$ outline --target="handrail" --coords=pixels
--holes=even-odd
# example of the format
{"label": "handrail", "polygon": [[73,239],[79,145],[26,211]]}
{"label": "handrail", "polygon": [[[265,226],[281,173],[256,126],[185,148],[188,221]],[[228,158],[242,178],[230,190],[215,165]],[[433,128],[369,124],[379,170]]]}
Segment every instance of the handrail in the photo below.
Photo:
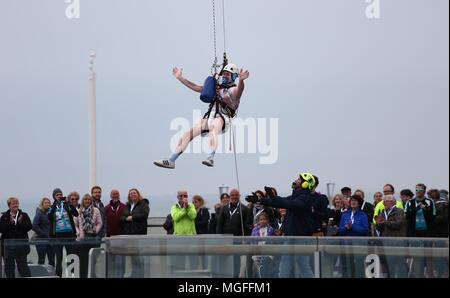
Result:
{"label": "handrail", "polygon": [[149,256],[154,255],[164,256],[177,255],[310,255],[316,252],[321,252],[333,255],[339,255],[351,253],[353,255],[366,255],[373,254],[389,256],[419,257],[423,256],[435,258],[442,258],[449,257],[449,252],[448,248],[425,247],[402,247],[382,246],[374,247],[345,245],[341,246],[333,245],[321,245],[319,249],[314,245],[192,245],[188,247],[179,245],[137,246],[130,245],[124,246],[110,246],[110,253],[114,255],[141,256],[145,255]]}
{"label": "handrail", "polygon": [[[335,255],[347,254],[362,255],[374,254],[390,256],[419,257],[424,256],[435,258],[449,258],[449,239],[429,238],[396,238],[358,237],[237,237],[226,235],[222,236],[212,235],[188,236],[164,236],[150,235],[148,236],[116,236],[106,239],[110,253],[118,255],[159,255],[163,256],[176,255],[290,255],[312,254],[319,252]],[[429,242],[443,243],[444,247],[423,247],[416,244]],[[146,246],[140,241],[135,245],[132,240],[142,240],[147,238],[149,242]],[[208,243],[204,240],[216,240],[224,243]],[[265,245],[256,245],[261,241],[265,241]],[[161,240],[153,245],[152,240]],[[356,243],[351,246],[351,242]],[[369,245],[364,245],[366,241]]]}

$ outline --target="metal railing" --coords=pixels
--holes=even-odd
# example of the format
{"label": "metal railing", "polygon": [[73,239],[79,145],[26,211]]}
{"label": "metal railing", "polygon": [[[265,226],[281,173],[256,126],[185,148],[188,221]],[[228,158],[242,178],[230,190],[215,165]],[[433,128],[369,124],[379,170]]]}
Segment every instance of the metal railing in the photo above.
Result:
{"label": "metal railing", "polygon": [[[118,236],[94,241],[95,247],[90,247],[87,267],[88,277],[178,277],[183,274],[190,276],[198,274],[205,277],[237,277],[256,277],[248,272],[253,270],[258,261],[270,260],[275,271],[284,257],[305,257],[310,266],[315,277],[334,277],[333,272],[337,270],[339,274],[356,266],[356,270],[352,273],[352,277],[377,277],[384,267],[405,266],[408,270],[394,273],[396,277],[411,277],[412,268],[420,261],[430,267],[432,263],[447,264],[447,274],[448,276],[449,239],[418,238],[322,237],[238,237],[224,235],[178,236],[146,235],[148,236]],[[30,264],[37,265],[35,245],[65,246],[63,277],[79,277],[82,266],[83,251],[90,242],[44,240],[26,242],[32,249],[28,257]],[[24,241],[4,240],[5,249],[14,251],[14,248],[24,245]],[[366,273],[370,265],[374,266],[372,275]],[[68,267],[70,272],[65,273]]]}

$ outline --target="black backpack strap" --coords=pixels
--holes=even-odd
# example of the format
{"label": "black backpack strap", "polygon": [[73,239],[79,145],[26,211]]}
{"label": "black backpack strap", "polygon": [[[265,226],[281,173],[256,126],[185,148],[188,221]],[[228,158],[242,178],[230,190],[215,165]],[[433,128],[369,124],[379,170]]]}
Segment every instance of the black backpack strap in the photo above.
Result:
{"label": "black backpack strap", "polygon": [[219,89],[229,89],[233,87],[237,87],[238,86],[234,83],[230,85],[228,85],[220,84],[219,87]]}
{"label": "black backpack strap", "polygon": [[203,119],[208,119],[210,116],[211,112],[213,108],[216,103],[217,99],[215,99],[209,106],[208,110],[203,117]]}

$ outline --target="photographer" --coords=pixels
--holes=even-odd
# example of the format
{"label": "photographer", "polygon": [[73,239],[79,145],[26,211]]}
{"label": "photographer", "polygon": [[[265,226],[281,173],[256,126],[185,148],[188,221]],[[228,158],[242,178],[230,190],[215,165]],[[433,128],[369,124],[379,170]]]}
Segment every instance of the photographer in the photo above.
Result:
{"label": "photographer", "polygon": [[[291,196],[284,198],[275,196],[272,189],[267,187],[265,188],[267,196],[271,199],[263,198],[261,201],[263,205],[287,209],[285,228],[285,236],[313,236],[314,226],[312,217],[313,201],[315,199],[311,192],[315,186],[315,180],[312,174],[308,173],[302,173],[296,181],[292,184],[293,192]],[[314,277],[313,273],[309,264],[309,256],[296,256],[290,255],[283,256],[281,260],[279,278],[291,278],[291,273],[295,268],[297,263],[299,271],[296,277],[310,278]]]}
{"label": "photographer", "polygon": [[[264,213],[268,216],[269,224],[272,228],[275,228],[276,224],[276,220],[275,213],[272,207],[262,205],[261,203],[261,199],[265,197],[266,197],[266,195],[263,191],[259,190],[257,190],[254,194],[257,196],[249,196],[245,199],[251,200],[248,203],[247,207],[249,208],[253,228],[257,226],[258,222],[257,218],[260,214]],[[274,190],[275,191],[275,195],[276,195],[276,191]]]}
{"label": "photographer", "polygon": [[74,221],[74,217],[79,215],[75,207],[66,202],[66,200],[60,188],[56,188],[53,192],[52,196],[54,200],[53,205],[48,215],[50,222],[50,237],[56,239],[54,246],[56,258],[56,274],[60,277],[62,277],[63,248],[65,247],[68,255],[74,250],[74,245],[72,244],[75,240],[76,236],[76,229]]}

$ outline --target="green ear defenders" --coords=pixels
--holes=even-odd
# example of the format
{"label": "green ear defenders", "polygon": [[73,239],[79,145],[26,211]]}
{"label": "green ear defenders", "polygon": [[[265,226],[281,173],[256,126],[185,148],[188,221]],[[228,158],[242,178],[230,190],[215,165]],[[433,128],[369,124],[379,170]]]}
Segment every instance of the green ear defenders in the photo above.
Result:
{"label": "green ear defenders", "polygon": [[314,187],[316,183],[315,179],[313,175],[309,173],[301,173],[300,176],[301,179],[303,180],[301,184],[301,188],[303,189],[307,189],[312,190]]}

